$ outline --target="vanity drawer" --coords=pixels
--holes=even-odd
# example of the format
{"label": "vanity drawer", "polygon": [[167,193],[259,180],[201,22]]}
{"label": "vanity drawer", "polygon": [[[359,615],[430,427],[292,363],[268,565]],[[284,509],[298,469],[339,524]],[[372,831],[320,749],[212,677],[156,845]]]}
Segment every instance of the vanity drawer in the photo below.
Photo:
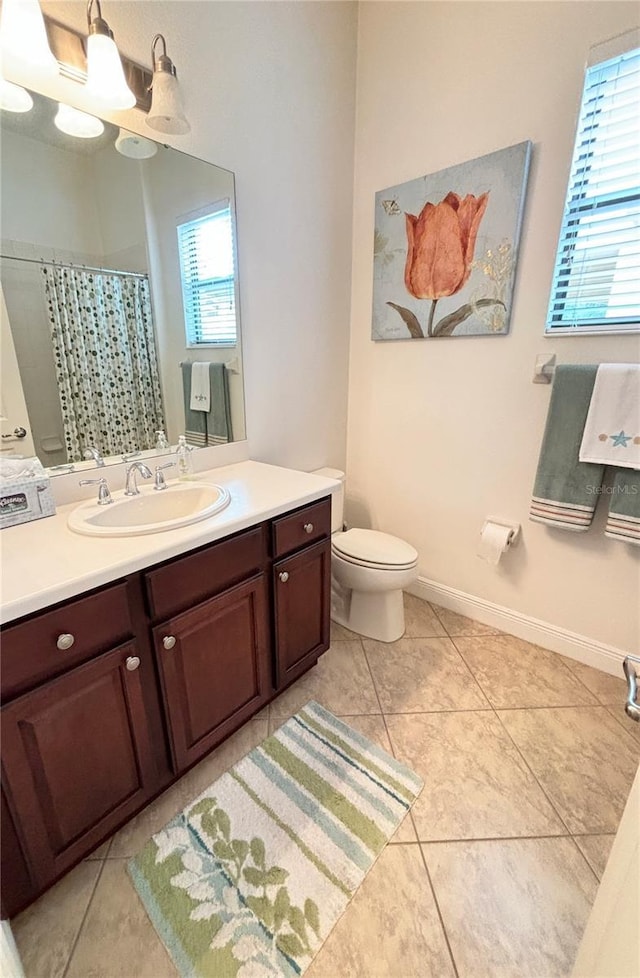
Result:
{"label": "vanity drawer", "polygon": [[331,533],[331,502],[329,498],[304,507],[292,513],[273,521],[273,557],[280,557],[304,546],[312,544]]}
{"label": "vanity drawer", "polygon": [[246,532],[214,544],[198,552],[171,562],[145,574],[146,588],[151,616],[155,619],[167,618],[200,602],[260,571],[267,560],[266,535],[266,525],[262,524]]}
{"label": "vanity drawer", "polygon": [[127,597],[127,585],[122,583],[63,605],[16,625],[8,625],[2,632],[2,654],[1,691],[4,699],[26,690],[40,682],[64,672],[73,666],[120,644],[133,634]]}

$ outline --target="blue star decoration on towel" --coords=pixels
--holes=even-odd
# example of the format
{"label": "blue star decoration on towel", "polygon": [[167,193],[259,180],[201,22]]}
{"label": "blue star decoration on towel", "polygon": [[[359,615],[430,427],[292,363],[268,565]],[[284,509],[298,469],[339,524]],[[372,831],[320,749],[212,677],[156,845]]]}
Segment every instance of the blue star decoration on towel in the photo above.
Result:
{"label": "blue star decoration on towel", "polygon": [[613,447],[620,447],[627,448],[627,442],[632,439],[632,435],[626,435],[622,429],[619,434],[609,435],[613,442]]}

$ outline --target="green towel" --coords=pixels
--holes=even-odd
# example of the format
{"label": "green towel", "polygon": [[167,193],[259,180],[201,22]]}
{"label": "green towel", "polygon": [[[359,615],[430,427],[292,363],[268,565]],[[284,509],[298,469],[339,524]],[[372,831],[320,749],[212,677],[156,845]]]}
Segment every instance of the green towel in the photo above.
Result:
{"label": "green towel", "polygon": [[609,537],[640,546],[640,471],[626,469],[617,469],[611,492],[611,499],[608,518],[604,534]]}
{"label": "green towel", "polygon": [[228,372],[224,363],[210,363],[211,404],[209,413],[206,417],[207,435],[207,444],[211,445],[227,443],[233,440],[228,380]]}
{"label": "green towel", "polygon": [[209,363],[211,395],[209,412],[191,410],[191,362],[183,362],[182,368],[185,420],[185,432],[188,443],[200,447],[227,443],[233,440],[228,379],[228,372],[224,363]]}
{"label": "green towel", "polygon": [[578,532],[588,530],[600,493],[604,470],[604,464],[579,462],[579,451],[597,370],[597,365],[558,365],[556,369],[530,509],[530,519],[550,525]]}

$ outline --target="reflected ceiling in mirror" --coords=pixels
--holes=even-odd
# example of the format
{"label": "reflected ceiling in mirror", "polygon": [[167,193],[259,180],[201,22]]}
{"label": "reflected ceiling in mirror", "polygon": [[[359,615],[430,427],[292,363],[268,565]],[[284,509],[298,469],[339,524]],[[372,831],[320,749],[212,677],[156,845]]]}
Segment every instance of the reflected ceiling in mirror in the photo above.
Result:
{"label": "reflected ceiling in mirror", "polygon": [[24,113],[1,112],[2,216],[0,313],[2,321],[2,454],[37,455],[51,471],[81,466],[90,448],[119,463],[124,454],[163,453],[162,433],[172,447],[183,432],[193,445],[215,445],[246,438],[239,307],[233,173],[105,123],[101,134],[79,139],[60,130],[54,123],[59,104],[33,93],[34,109]]}

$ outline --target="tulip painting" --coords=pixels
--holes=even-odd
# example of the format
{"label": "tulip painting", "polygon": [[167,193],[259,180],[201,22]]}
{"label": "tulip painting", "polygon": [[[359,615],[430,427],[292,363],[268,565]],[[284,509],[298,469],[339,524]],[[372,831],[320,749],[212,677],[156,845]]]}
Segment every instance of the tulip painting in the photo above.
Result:
{"label": "tulip painting", "polygon": [[376,200],[376,229],[374,255],[374,339],[436,337],[508,332],[508,317],[515,267],[515,256],[531,144],[527,142],[379,193]]}

